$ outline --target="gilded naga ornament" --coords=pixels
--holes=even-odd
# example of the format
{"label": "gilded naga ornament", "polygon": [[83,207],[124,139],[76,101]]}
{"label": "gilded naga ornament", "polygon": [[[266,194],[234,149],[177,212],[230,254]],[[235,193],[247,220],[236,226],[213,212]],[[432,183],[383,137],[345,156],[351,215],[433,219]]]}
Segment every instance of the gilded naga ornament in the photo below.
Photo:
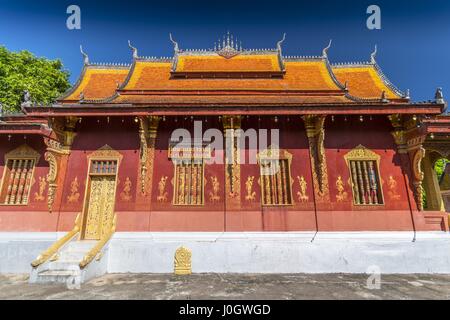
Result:
{"label": "gilded naga ornament", "polygon": [[304,177],[302,176],[297,176],[297,181],[298,179],[300,189],[297,193],[298,198],[299,202],[307,202],[309,199],[308,195],[306,194],[307,188],[307,183]]}
{"label": "gilded naga ornament", "polygon": [[245,182],[247,194],[245,198],[247,201],[251,201],[255,200],[256,196],[256,192],[253,191],[254,176],[249,176],[247,179],[246,184]]}
{"label": "gilded naga ornament", "polygon": [[187,248],[183,246],[177,249],[175,253],[174,262],[174,273],[177,275],[188,275],[192,273],[192,265],[191,261],[192,255],[191,251]]}

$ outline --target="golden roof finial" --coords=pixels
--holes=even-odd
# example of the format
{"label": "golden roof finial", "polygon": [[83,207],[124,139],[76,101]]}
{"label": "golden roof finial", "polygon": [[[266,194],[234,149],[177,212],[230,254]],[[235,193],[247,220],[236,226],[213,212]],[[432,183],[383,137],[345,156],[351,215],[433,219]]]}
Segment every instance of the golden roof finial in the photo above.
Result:
{"label": "golden roof finial", "polygon": [[128,45],[132,50],[133,54],[133,58],[136,59],[138,58],[138,53],[137,48],[132,46],[131,43],[131,42],[132,41],[128,40]]}
{"label": "golden roof finial", "polygon": [[329,43],[323,50],[322,53],[322,57],[324,58],[328,58],[328,50],[330,49],[332,42],[332,38],[331,40],[330,38]]}
{"label": "golden roof finial", "polygon": [[82,45],[80,45],[80,51],[83,56],[84,64],[87,65],[89,64],[89,58],[87,54],[83,51]]}
{"label": "golden roof finial", "polygon": [[283,36],[281,40],[277,42],[277,49],[281,56],[282,49],[281,46],[284,41],[285,41],[286,33],[283,33]]}
{"label": "golden roof finial", "polygon": [[178,42],[174,41],[172,37],[172,35],[173,34],[169,33],[169,38],[172,43],[173,44],[175,53],[178,53],[179,51],[179,47]]}
{"label": "golden roof finial", "polygon": [[369,61],[373,64],[376,64],[376,60],[375,57],[376,59],[377,49],[377,45],[375,45],[374,50],[371,54],[370,57],[371,61]]}

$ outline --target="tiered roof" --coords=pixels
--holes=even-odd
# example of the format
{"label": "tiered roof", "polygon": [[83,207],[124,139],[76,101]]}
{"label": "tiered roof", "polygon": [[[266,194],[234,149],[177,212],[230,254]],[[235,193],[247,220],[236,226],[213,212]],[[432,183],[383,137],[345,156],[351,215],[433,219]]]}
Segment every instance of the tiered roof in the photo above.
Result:
{"label": "tiered roof", "polygon": [[276,49],[248,50],[238,46],[237,41],[229,37],[212,50],[180,50],[177,43],[171,39],[174,45],[174,56],[170,58],[155,58],[139,57],[136,48],[130,46],[133,50],[133,62],[131,66],[95,65],[89,63],[85,53],[85,64],[81,77],[69,93],[57,100],[61,104],[86,103],[165,105],[203,105],[207,106],[222,105],[282,105],[351,104],[365,102],[378,102],[407,103],[410,98],[392,85],[375,62],[375,52],[371,57],[371,61],[366,63],[330,65],[327,53],[329,46],[323,50],[323,55],[314,57],[283,57],[281,53],[281,40]]}

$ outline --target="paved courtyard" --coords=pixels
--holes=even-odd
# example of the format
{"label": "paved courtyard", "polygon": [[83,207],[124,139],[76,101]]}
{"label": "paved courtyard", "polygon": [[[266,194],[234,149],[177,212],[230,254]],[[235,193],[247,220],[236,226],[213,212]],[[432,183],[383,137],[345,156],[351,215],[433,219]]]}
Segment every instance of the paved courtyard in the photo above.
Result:
{"label": "paved courtyard", "polygon": [[450,299],[450,275],[381,275],[381,289],[367,289],[367,275],[353,274],[272,274],[263,275],[247,274],[197,274],[189,276],[176,276],[168,274],[107,274],[82,285],[80,289],[68,290],[65,285],[31,285],[27,283],[28,275],[0,275],[0,299],[224,299],[228,300],[233,299]]}

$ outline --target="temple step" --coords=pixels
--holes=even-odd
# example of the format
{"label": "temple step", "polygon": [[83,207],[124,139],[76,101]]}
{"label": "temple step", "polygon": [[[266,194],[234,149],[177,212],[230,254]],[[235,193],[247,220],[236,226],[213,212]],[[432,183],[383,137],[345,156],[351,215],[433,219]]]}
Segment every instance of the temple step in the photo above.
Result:
{"label": "temple step", "polygon": [[38,271],[36,277],[34,277],[32,282],[37,283],[66,283],[70,282],[77,283],[81,283],[82,272],[79,267],[79,264],[89,251],[96,245],[97,241],[74,241],[67,244],[62,250],[58,252],[56,260],[48,262],[45,266],[45,269]]}
{"label": "temple step", "polygon": [[37,279],[36,277],[35,283],[64,283],[66,284],[69,280],[70,279],[75,279],[80,276],[80,271],[78,270],[46,270],[48,271],[43,271],[39,273]]}

